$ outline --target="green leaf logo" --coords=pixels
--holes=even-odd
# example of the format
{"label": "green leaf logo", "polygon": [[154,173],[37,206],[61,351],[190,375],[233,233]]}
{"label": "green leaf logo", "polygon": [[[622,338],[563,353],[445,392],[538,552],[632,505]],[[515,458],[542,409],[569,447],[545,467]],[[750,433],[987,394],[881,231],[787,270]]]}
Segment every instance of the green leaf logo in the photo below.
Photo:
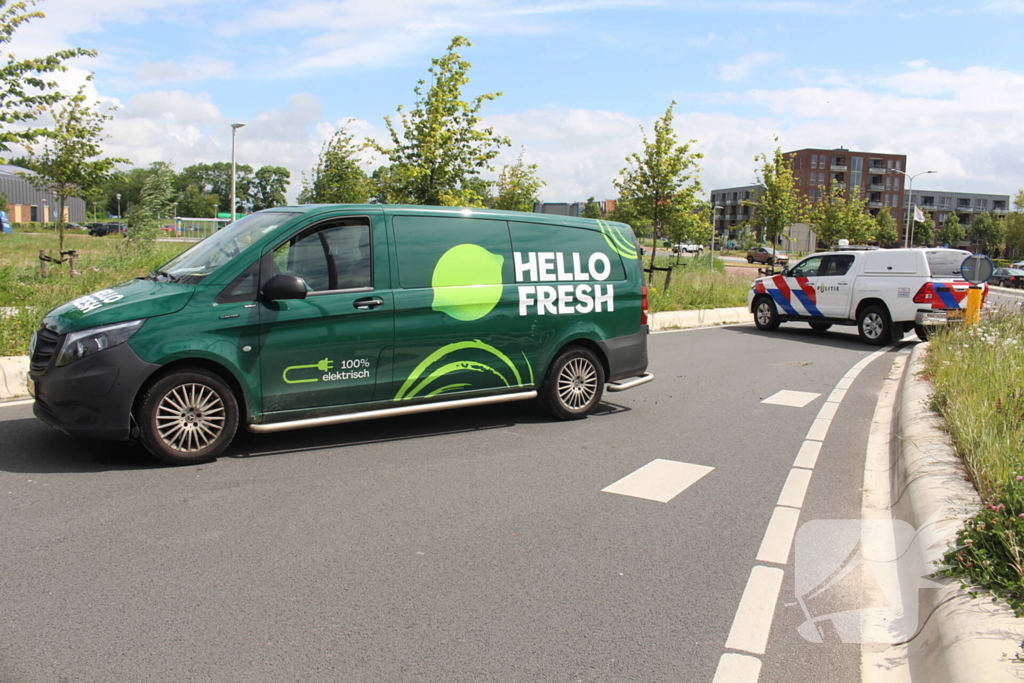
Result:
{"label": "green leaf logo", "polygon": [[[481,373],[495,377],[506,387],[525,386],[523,377],[512,360],[505,354],[493,346],[479,340],[467,340],[446,345],[434,351],[417,366],[405,381],[395,396],[394,400],[407,400],[423,396],[432,397],[442,393],[464,389],[472,385],[468,382],[446,384],[427,392],[431,385],[451,374],[468,371]],[[465,357],[474,351],[486,359],[489,355],[494,366]],[[531,364],[524,354],[523,361],[529,371],[529,386],[533,385],[535,381]],[[464,356],[460,360],[450,356]]]}
{"label": "green leaf logo", "polygon": [[434,295],[432,308],[461,321],[470,321],[480,319],[492,311],[500,299],[502,292],[502,274],[503,257],[474,244],[463,244],[453,247],[443,254],[435,266],[431,282]]}

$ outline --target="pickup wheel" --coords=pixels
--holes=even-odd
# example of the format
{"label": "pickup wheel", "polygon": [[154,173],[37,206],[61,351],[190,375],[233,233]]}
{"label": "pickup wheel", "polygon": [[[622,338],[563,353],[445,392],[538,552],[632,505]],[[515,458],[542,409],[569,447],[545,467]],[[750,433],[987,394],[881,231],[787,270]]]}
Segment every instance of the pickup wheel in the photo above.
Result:
{"label": "pickup wheel", "polygon": [[774,301],[769,296],[764,296],[755,303],[754,310],[754,319],[756,327],[762,331],[772,331],[778,328],[780,323],[779,315]]}
{"label": "pickup wheel", "polygon": [[891,320],[887,309],[880,305],[873,305],[864,308],[858,318],[858,331],[861,338],[864,342],[874,345],[884,345],[891,340]]}
{"label": "pickup wheel", "polygon": [[809,325],[812,330],[819,331],[825,331],[832,327],[832,324],[828,323],[811,322]]}
{"label": "pickup wheel", "polygon": [[932,334],[933,330],[923,325],[915,324],[913,329],[921,341],[928,341]]}

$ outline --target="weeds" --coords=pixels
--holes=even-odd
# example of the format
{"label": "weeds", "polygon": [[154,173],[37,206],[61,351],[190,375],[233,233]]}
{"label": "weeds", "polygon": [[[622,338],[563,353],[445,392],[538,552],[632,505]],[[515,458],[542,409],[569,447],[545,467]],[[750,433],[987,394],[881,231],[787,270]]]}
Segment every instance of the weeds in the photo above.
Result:
{"label": "weeds", "polygon": [[[653,284],[648,289],[650,312],[676,310],[692,310],[744,306],[750,285],[749,280],[725,272],[722,262],[715,257],[713,264],[709,253],[701,256],[684,259],[679,262],[687,265],[674,269],[668,292],[664,289],[665,273],[658,272],[647,280]],[[674,257],[663,257],[656,261],[656,266],[665,267],[675,262]]]}

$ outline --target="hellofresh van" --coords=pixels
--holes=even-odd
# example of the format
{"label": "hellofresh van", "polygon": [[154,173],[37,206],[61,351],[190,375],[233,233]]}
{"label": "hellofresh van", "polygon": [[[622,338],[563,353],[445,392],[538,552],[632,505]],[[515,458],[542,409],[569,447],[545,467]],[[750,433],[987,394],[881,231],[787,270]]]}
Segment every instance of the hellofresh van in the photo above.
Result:
{"label": "hellofresh van", "polygon": [[228,446],[240,426],[261,433],[535,398],[551,416],[579,420],[595,410],[604,389],[621,391],[648,382],[646,298],[636,240],[628,225],[514,212],[383,205],[318,205],[265,210],[229,225],[147,276],[73,300],[48,313],[31,343],[30,383],[37,417],[70,435],[139,441],[158,458],[176,465],[212,460]]}

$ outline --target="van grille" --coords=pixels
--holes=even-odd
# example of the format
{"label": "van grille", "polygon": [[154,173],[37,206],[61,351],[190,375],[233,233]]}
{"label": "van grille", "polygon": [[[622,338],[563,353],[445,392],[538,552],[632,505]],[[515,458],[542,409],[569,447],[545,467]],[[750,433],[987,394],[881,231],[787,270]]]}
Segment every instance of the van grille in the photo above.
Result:
{"label": "van grille", "polygon": [[59,348],[63,340],[63,335],[59,335],[43,326],[37,333],[35,349],[30,362],[30,367],[32,371],[41,372],[47,368],[54,354]]}

